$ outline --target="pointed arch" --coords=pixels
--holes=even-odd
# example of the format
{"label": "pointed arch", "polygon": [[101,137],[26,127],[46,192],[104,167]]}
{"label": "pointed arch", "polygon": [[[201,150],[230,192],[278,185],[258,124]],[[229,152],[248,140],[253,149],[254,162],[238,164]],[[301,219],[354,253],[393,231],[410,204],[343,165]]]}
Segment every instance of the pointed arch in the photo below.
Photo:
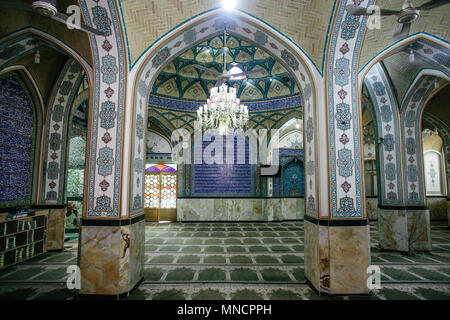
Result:
{"label": "pointed arch", "polygon": [[[307,160],[317,163],[316,135],[316,81],[321,78],[313,64],[300,48],[276,30],[257,19],[241,11],[234,11],[228,14],[222,9],[216,9],[201,14],[177,27],[153,44],[137,61],[130,73],[133,79],[131,98],[129,102],[132,107],[133,126],[130,133],[131,147],[129,194],[129,209],[134,215],[142,211],[142,185],[138,185],[138,181],[142,181],[143,171],[136,170],[136,164],[142,163],[143,155],[138,152],[143,146],[142,134],[138,131],[142,126],[140,122],[145,118],[146,105],[148,100],[150,89],[157,75],[167,63],[187,49],[208,38],[222,33],[225,28],[229,33],[253,44],[258,47],[266,47],[294,77],[300,90],[305,110],[305,119],[308,119],[308,139],[305,147],[309,150]],[[309,181],[305,196],[310,200],[306,210],[312,215],[317,216],[318,208],[318,182],[317,169],[311,174],[305,178]],[[189,33],[189,37],[184,36]]]}
{"label": "pointed arch", "polygon": [[[7,90],[11,86],[17,86],[18,93],[20,97],[20,103],[17,102],[22,107],[10,109],[9,113],[5,110],[2,119],[2,134],[4,141],[8,144],[3,146],[2,157],[4,171],[11,169],[11,174],[18,173],[22,175],[21,179],[11,179],[8,181],[3,181],[2,186],[6,186],[12,182],[22,184],[19,188],[15,188],[13,193],[3,192],[0,201],[7,206],[18,206],[36,204],[38,197],[38,188],[40,176],[40,169],[39,171],[40,160],[41,132],[43,119],[43,100],[36,82],[32,75],[25,66],[19,65],[15,65],[3,69],[0,73],[0,78],[8,83],[8,87],[3,83],[1,90]],[[8,157],[4,158],[8,153],[8,149],[15,148],[22,148],[25,146],[20,141],[25,143],[29,140],[30,142],[29,148],[19,149],[12,153],[13,161],[8,165]],[[14,131],[3,131],[9,129],[12,122],[17,125],[12,127]],[[18,134],[19,140],[11,138],[13,134]],[[10,105],[16,105],[15,102]],[[18,141],[18,145],[14,146]]]}

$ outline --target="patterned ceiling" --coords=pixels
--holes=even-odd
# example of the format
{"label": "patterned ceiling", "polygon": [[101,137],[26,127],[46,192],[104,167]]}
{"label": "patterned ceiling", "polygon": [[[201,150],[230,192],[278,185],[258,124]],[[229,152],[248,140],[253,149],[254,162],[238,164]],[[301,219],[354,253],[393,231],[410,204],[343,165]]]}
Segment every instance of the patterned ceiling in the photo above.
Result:
{"label": "patterned ceiling", "polygon": [[[363,42],[361,50],[361,55],[359,63],[359,69],[363,68],[371,59],[381,51],[396,42],[391,38],[397,25],[395,16],[383,16],[381,19],[381,29],[367,30]],[[426,32],[437,36],[447,41],[450,41],[450,20],[448,16],[450,12],[450,4],[446,5],[430,11],[422,11],[419,19],[413,22],[411,29],[410,34],[414,34],[420,32]],[[375,3],[382,8],[397,10],[401,8],[405,0],[379,0]],[[430,0],[412,0],[412,4],[415,6],[419,6]]]}
{"label": "patterned ceiling", "polygon": [[436,67],[426,61],[418,55],[416,55],[413,64],[409,60],[409,54],[405,49],[382,60],[390,77],[392,83],[394,87],[394,93],[399,104],[400,104],[409,86],[414,79],[421,70],[426,69],[436,69]]}
{"label": "patterned ceiling", "polygon": [[[247,1],[238,1],[237,8],[257,17],[284,34],[301,47],[319,69],[322,70],[322,63],[328,28],[335,0],[249,0]],[[127,33],[131,64],[135,62],[142,52],[156,40],[173,28],[194,16],[211,9],[221,6],[221,0],[121,0],[121,6]],[[363,41],[359,69],[378,53],[393,43],[392,37],[396,24],[396,17],[381,17],[381,30],[367,30]],[[411,29],[411,33],[424,32],[430,33],[449,41],[450,37],[450,19],[448,19],[450,4],[435,10],[427,12],[423,11],[419,20],[415,21]],[[378,0],[375,4],[388,9],[399,9],[405,0]],[[413,0],[413,5],[418,6],[429,0]]]}
{"label": "patterned ceiling", "polygon": [[[249,0],[238,1],[237,8],[254,16],[281,32],[302,48],[318,68],[322,70],[322,63],[328,28],[335,0]],[[173,28],[199,14],[221,6],[221,0],[120,0],[120,4],[127,35],[131,65],[155,41]],[[91,64],[91,58],[88,36],[84,32],[75,30],[69,30],[59,23],[32,13],[14,10],[6,9],[0,12],[0,36],[4,35],[27,26],[33,26],[45,31],[64,41],[72,47]],[[395,17],[381,17],[381,30],[367,30],[362,45],[359,70],[378,53],[393,43],[392,34],[396,25]],[[427,12],[423,11],[419,20],[415,21],[411,29],[411,34],[419,32],[428,32],[450,42],[450,20],[448,16],[450,4],[438,9]],[[388,9],[399,9],[405,0],[378,0],[375,4]],[[69,5],[76,4],[77,0],[57,0],[58,10],[64,12]],[[419,6],[429,0],[412,0],[414,6]],[[17,2],[30,2],[24,0]]]}
{"label": "patterned ceiling", "polygon": [[441,80],[440,85],[442,89],[433,96],[428,103],[425,108],[425,112],[429,113],[440,119],[440,120],[444,122],[450,127],[450,86],[448,81]]}
{"label": "patterned ceiling", "polygon": [[[284,34],[301,47],[321,71],[327,30],[335,0],[245,0],[239,0],[236,7],[262,20]],[[221,6],[221,0],[122,0],[121,5],[127,32],[131,63],[135,62],[142,52],[155,41],[173,28],[199,14]]]}
{"label": "patterned ceiling", "polygon": [[[10,33],[29,26],[37,28],[46,32],[67,44],[79,53],[88,63],[92,65],[91,53],[88,35],[85,32],[77,30],[70,30],[63,24],[35,13],[13,9],[2,9],[0,12],[0,38]],[[77,4],[77,0],[57,0],[56,5],[59,12],[66,12],[68,6]],[[31,3],[31,1],[11,1],[14,2],[22,2]]]}
{"label": "patterned ceiling", "polygon": [[[214,86],[217,80],[216,76],[210,73],[196,69],[192,64],[198,64],[222,73],[223,65],[223,34],[212,38],[186,51],[167,65],[159,75],[151,93],[180,99],[205,100],[209,95],[210,88]],[[284,67],[271,56],[264,51],[243,40],[231,35],[227,35],[226,44],[228,49],[226,53],[227,70],[236,67],[243,71],[258,70],[264,70],[258,74],[250,75],[245,79],[226,82],[230,86],[234,86],[237,90],[237,96],[243,101],[259,99],[268,99],[295,94],[299,92],[294,80]]]}

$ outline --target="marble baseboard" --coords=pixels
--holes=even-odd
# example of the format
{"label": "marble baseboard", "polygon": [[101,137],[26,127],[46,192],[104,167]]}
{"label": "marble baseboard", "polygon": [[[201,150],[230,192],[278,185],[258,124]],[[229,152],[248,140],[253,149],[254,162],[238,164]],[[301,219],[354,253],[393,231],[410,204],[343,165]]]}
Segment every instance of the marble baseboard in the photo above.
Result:
{"label": "marble baseboard", "polygon": [[427,198],[426,201],[430,211],[430,220],[447,220],[448,210],[447,201],[446,197],[442,197],[444,198]]}
{"label": "marble baseboard", "polygon": [[272,198],[265,199],[257,198],[253,199],[249,198],[237,199],[208,199],[185,198],[181,199],[177,199],[177,221],[268,221],[291,220],[301,220],[304,216],[304,199],[300,198]]}
{"label": "marble baseboard", "polygon": [[141,221],[133,225],[108,227],[104,226],[82,226],[80,242],[79,259],[81,278],[81,285],[80,294],[87,295],[118,295],[129,291],[143,278],[144,271],[145,227],[145,221]]}
{"label": "marble baseboard", "polygon": [[140,222],[133,224],[131,230],[130,256],[130,274],[128,287],[128,291],[132,289],[144,276],[145,248],[145,220],[140,221]]}
{"label": "marble baseboard", "polygon": [[379,216],[378,223],[379,235],[378,233],[380,247],[383,249],[405,252],[416,251],[431,251],[430,220],[429,210],[379,210]]}
{"label": "marble baseboard", "polygon": [[319,244],[319,226],[308,221],[304,219],[304,273],[306,278],[310,283],[316,290],[320,291],[320,281],[319,258],[318,250]]}
{"label": "marble baseboard", "polygon": [[378,199],[376,198],[366,198],[366,203],[367,215],[369,220],[377,220],[378,218],[378,209],[379,211],[378,204]]}
{"label": "marble baseboard", "polygon": [[408,210],[408,221],[409,243],[412,251],[423,251],[427,252],[431,251],[432,247],[431,240],[431,235],[430,214],[429,210]]}
{"label": "marble baseboard", "polygon": [[65,209],[49,209],[48,223],[47,244],[47,250],[62,250],[64,247],[64,242],[65,220]]}
{"label": "marble baseboard", "polygon": [[[430,221],[439,221],[446,220],[450,221],[450,202],[444,197],[440,198],[426,198],[427,206],[430,210]],[[366,198],[366,203],[367,215],[370,220],[378,220],[379,211],[378,204],[378,198]]]}
{"label": "marble baseboard", "polygon": [[398,251],[407,252],[409,248],[408,241],[407,216],[406,212],[402,210],[390,210],[380,209],[378,217],[378,234],[379,244],[382,249]]}
{"label": "marble baseboard", "polygon": [[448,223],[448,227],[450,228],[450,200],[448,200],[447,203],[447,215],[448,221],[447,219]]}

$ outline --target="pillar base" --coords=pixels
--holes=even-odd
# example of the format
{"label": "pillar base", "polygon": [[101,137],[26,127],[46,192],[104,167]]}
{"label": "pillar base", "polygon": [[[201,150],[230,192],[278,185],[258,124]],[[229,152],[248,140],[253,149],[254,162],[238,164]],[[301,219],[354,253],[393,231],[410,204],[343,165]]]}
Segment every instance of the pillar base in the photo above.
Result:
{"label": "pillar base", "polygon": [[447,221],[447,225],[450,230],[450,199],[447,199],[447,217],[448,217]]}
{"label": "pillar base", "polygon": [[81,228],[79,258],[80,264],[81,282],[80,295],[93,295],[118,296],[128,292],[143,278],[144,270],[145,228],[144,214],[139,217],[127,220],[106,220],[100,221],[92,220],[84,221]]}
{"label": "pillar base", "polygon": [[360,294],[369,294],[369,290],[367,286],[367,280],[368,276],[367,269],[370,263],[369,234],[369,227],[366,221],[361,221],[361,225],[330,225],[331,221],[318,220],[305,215],[304,225],[305,239],[305,277],[319,294],[337,295]]}
{"label": "pillar base", "polygon": [[430,218],[428,209],[415,210],[405,209],[400,210],[394,209],[380,209],[378,222],[379,234],[378,233],[380,249],[390,250],[410,253],[416,251],[423,251],[427,252],[431,250]]}
{"label": "pillar base", "polygon": [[47,250],[50,251],[63,250],[64,248],[65,219],[65,209],[50,209],[49,212],[48,224],[47,245]]}

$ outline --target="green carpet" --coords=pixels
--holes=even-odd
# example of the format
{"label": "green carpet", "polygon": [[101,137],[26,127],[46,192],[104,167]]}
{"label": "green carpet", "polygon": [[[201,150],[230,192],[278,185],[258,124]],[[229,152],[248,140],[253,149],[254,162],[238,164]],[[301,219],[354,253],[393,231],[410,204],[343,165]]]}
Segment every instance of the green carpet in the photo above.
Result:
{"label": "green carpet", "polygon": [[[339,297],[318,296],[304,280],[304,242],[303,222],[263,223],[192,223],[146,224],[144,283],[130,295],[128,299],[182,300],[187,299],[199,300],[216,299],[222,300],[301,299],[343,299]],[[450,299],[450,231],[439,224],[432,224],[433,253],[427,254],[403,255],[399,253],[382,251],[377,248],[377,223],[371,223],[371,263],[381,267],[382,275],[382,289],[374,291],[372,295],[351,296],[350,299]],[[18,265],[0,271],[0,300],[13,299],[77,299],[76,290],[68,290],[65,283],[67,266],[77,262],[77,249],[47,253]]]}

